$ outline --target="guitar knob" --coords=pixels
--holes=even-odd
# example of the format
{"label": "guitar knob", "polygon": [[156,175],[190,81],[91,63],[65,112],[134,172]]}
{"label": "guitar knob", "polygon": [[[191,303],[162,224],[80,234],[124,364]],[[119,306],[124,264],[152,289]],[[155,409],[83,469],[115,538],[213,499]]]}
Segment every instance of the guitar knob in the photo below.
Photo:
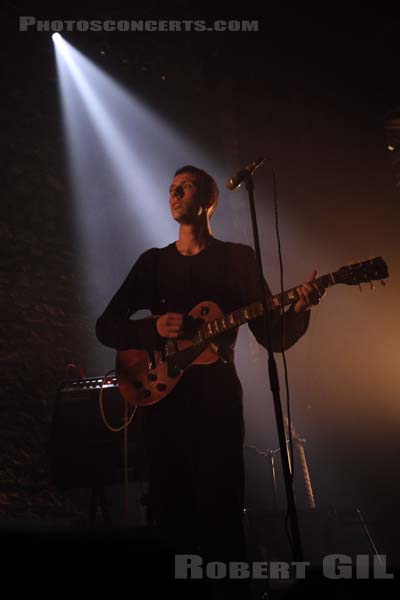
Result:
{"label": "guitar knob", "polygon": [[156,387],[158,391],[165,391],[167,387],[167,385],[162,383],[158,383]]}
{"label": "guitar knob", "polygon": [[157,375],[150,373],[149,375],[148,373],[147,379],[150,381],[156,381],[157,379]]}
{"label": "guitar knob", "polygon": [[151,396],[151,391],[149,390],[144,390],[143,395],[146,399],[147,398]]}
{"label": "guitar knob", "polygon": [[200,311],[201,316],[206,316],[209,312],[209,307],[205,306],[202,306],[201,309],[201,313]]}

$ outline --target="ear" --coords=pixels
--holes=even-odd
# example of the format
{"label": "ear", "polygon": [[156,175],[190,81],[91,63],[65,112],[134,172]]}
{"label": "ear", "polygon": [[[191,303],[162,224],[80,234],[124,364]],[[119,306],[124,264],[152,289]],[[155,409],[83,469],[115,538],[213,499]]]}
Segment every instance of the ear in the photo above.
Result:
{"label": "ear", "polygon": [[207,214],[212,205],[212,201],[210,199],[206,200],[208,199],[204,200],[202,200],[198,207],[197,214],[199,216],[204,213]]}
{"label": "ear", "polygon": [[211,197],[207,198],[209,199],[204,200],[204,203],[203,201],[202,206],[206,211],[213,206],[213,202]]}

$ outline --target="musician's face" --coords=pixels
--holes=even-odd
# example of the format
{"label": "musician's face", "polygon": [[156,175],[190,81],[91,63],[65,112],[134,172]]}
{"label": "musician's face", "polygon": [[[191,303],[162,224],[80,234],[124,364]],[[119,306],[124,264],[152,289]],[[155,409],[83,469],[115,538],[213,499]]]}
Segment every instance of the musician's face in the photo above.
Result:
{"label": "musician's face", "polygon": [[178,223],[189,224],[194,222],[199,219],[204,210],[202,206],[200,190],[196,175],[189,173],[181,173],[174,177],[169,190],[169,201],[171,213],[173,217]]}

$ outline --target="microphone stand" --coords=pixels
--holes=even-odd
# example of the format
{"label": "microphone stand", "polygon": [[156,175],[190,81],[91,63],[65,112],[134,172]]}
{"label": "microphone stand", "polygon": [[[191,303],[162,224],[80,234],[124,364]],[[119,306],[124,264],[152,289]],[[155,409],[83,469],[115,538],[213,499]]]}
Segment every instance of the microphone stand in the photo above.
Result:
{"label": "microphone stand", "polygon": [[284,477],[285,488],[287,499],[289,522],[293,543],[292,547],[293,557],[295,561],[303,561],[303,552],[300,535],[298,518],[296,505],[292,482],[291,472],[288,453],[280,395],[279,381],[275,358],[272,350],[271,331],[268,305],[261,258],[258,230],[254,198],[254,182],[250,172],[244,179],[248,193],[252,224],[254,241],[254,246],[256,257],[260,287],[262,291],[262,299],[263,313],[268,355],[268,367],[271,392],[272,390],[278,436]]}

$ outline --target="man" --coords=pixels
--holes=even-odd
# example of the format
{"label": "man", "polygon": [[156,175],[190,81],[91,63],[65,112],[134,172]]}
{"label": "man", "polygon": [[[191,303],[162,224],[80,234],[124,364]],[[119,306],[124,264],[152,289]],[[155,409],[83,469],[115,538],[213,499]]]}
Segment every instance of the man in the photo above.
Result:
{"label": "man", "polygon": [[[150,509],[154,522],[178,552],[200,554],[205,560],[244,560],[244,538],[242,524],[244,480],[242,447],[244,434],[241,385],[233,362],[233,348],[238,330],[231,330],[219,336],[217,347],[222,360],[206,365],[189,366],[172,392],[156,404],[143,408],[150,469]],[[102,343],[117,349],[160,349],[167,339],[185,337],[185,316],[197,303],[212,300],[226,313],[261,299],[257,278],[254,251],[246,245],[219,241],[211,235],[210,219],[217,205],[218,189],[214,179],[203,170],[187,165],[176,172],[169,190],[169,200],[172,217],[179,223],[179,239],[163,249],[153,248],[142,254],[97,323],[97,336]],[[309,282],[297,288],[299,300],[286,314],[285,350],[294,344],[306,331],[309,320],[309,308],[318,302],[321,294],[315,283]],[[274,313],[271,317],[271,335],[274,352],[281,349],[281,317]],[[259,317],[248,324],[260,344],[266,345],[263,322]],[[149,309],[154,317],[130,321],[130,316],[139,309]]]}

